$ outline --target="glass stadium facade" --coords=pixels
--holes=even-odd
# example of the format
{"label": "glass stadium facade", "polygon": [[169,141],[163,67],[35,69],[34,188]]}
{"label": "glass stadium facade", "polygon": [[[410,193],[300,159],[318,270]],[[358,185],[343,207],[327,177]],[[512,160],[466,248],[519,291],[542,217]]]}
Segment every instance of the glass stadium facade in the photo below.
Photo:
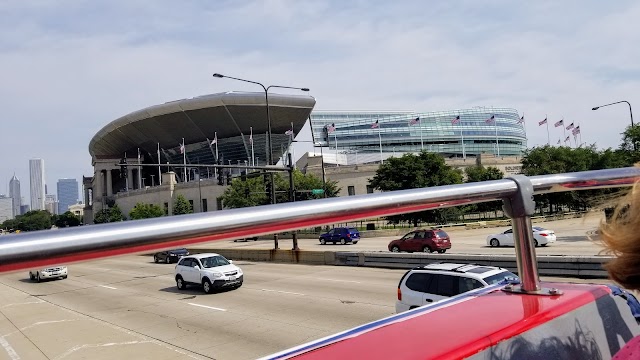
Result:
{"label": "glass stadium facade", "polygon": [[390,156],[399,156],[403,153],[425,150],[440,153],[447,157],[475,157],[480,154],[493,154],[501,156],[520,156],[526,148],[527,142],[525,129],[517,110],[509,108],[497,108],[475,107],[477,108],[434,112],[413,112],[405,111],[391,112],[357,111],[313,111],[310,117],[314,142],[319,146],[323,146],[327,153],[334,154],[336,163],[365,163],[378,162]]}

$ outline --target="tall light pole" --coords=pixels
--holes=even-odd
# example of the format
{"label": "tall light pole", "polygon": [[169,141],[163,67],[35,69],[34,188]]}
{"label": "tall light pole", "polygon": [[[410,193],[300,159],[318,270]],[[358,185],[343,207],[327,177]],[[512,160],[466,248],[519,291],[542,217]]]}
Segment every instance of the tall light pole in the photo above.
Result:
{"label": "tall light pole", "polygon": [[628,101],[624,100],[622,101],[620,101],[604,105],[593,107],[592,110],[597,110],[602,107],[608,106],[621,103],[627,103],[629,107],[630,112],[631,126],[633,127],[634,125],[631,105]]}
{"label": "tall light pole", "polygon": [[269,155],[268,164],[273,165],[272,135],[271,124],[270,111],[268,99],[268,90],[271,88],[278,88],[293,89],[308,92],[310,88],[303,88],[286,86],[272,85],[266,87],[261,83],[249,80],[228,76],[217,73],[213,73],[213,77],[220,78],[227,78],[239,81],[246,82],[259,85],[263,88],[265,95],[265,100],[267,113],[268,129],[268,133]]}

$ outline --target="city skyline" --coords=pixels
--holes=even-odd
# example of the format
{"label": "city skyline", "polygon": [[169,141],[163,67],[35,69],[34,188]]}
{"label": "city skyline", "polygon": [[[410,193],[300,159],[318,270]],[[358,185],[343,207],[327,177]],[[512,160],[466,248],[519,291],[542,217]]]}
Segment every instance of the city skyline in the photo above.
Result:
{"label": "city skyline", "polygon": [[45,210],[45,197],[46,191],[45,174],[44,161],[41,159],[29,159],[30,199],[30,206],[31,210]]}

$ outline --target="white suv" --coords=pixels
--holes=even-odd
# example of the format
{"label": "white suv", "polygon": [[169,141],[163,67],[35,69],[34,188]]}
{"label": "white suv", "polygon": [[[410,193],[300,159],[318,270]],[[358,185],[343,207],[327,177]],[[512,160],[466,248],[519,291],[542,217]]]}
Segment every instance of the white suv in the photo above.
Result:
{"label": "white suv", "polygon": [[175,267],[175,279],[178,289],[183,290],[189,284],[202,286],[205,293],[212,293],[215,289],[228,288],[237,288],[241,286],[243,282],[243,273],[241,269],[235,265],[231,261],[220,255],[215,253],[202,253],[181,258]]}
{"label": "white suv", "polygon": [[41,269],[34,269],[29,271],[29,276],[32,281],[40,282],[41,280],[48,279],[57,278],[66,279],[68,276],[68,270],[66,266],[55,266]]}
{"label": "white suv", "polygon": [[398,313],[453,296],[475,289],[498,283],[504,280],[513,281],[519,281],[518,277],[509,271],[498,267],[479,265],[452,263],[435,263],[412,269],[403,275],[399,283],[397,293],[396,312]]}

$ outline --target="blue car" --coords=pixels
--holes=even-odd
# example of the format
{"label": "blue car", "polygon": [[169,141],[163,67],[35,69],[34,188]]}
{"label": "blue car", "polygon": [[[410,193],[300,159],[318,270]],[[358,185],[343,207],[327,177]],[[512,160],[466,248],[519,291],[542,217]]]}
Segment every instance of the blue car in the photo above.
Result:
{"label": "blue car", "polygon": [[320,235],[319,240],[322,245],[328,243],[332,243],[334,244],[339,243],[343,245],[349,243],[356,244],[360,239],[360,235],[357,229],[349,227],[337,227],[339,228],[334,228],[328,232]]}

